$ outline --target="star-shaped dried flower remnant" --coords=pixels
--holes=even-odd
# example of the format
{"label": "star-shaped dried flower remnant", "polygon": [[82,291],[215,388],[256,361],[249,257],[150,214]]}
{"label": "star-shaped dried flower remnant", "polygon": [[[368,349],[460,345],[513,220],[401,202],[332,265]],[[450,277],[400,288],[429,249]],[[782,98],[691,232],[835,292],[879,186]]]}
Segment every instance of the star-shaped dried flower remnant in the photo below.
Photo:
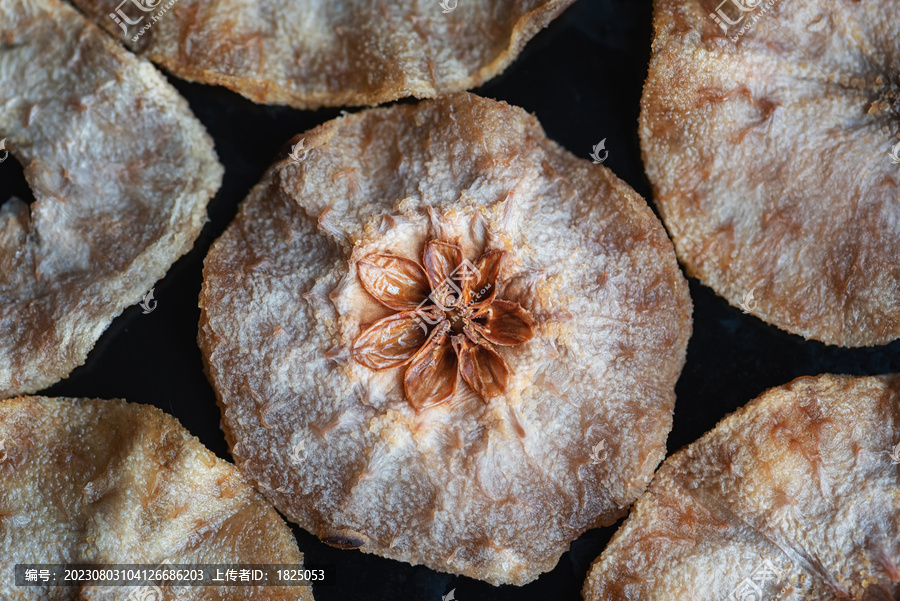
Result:
{"label": "star-shaped dried flower remnant", "polygon": [[365,289],[379,303],[398,312],[376,322],[355,340],[352,353],[358,362],[375,371],[406,366],[404,387],[407,400],[417,410],[448,401],[456,390],[459,374],[484,401],[504,393],[508,384],[509,367],[493,345],[514,346],[530,340],[533,335],[533,319],[530,313],[517,303],[496,298],[503,251],[488,251],[474,264],[464,259],[459,245],[431,239],[424,247],[422,266],[412,260],[391,254],[369,254],[357,262],[358,274]]}

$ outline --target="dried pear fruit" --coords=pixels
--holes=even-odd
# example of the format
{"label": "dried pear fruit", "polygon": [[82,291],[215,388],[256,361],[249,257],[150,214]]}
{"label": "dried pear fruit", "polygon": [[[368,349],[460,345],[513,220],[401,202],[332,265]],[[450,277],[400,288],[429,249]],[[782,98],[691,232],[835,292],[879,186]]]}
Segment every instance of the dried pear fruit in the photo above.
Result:
{"label": "dried pear fruit", "polygon": [[700,279],[731,303],[786,331],[829,344],[850,347],[882,345],[900,338],[900,159],[891,161],[891,148],[900,149],[900,84],[895,66],[900,55],[900,20],[894,18],[897,4],[884,0],[861,2],[838,1],[657,0],[653,54],[642,103],[640,134],[647,173],[662,217],[688,274]]}
{"label": "dried pear fruit", "polygon": [[74,0],[74,4],[128,47],[184,79],[225,86],[255,102],[313,108],[324,106],[373,105],[409,96],[424,98],[474,88],[503,71],[531,38],[575,0],[435,0],[424,3],[411,0],[352,0],[345,2],[316,1],[276,2],[265,0],[251,2],[184,0]]}
{"label": "dried pear fruit", "polygon": [[[237,218],[213,246],[205,262],[199,339],[235,460],[287,517],[328,543],[497,583],[524,584],[553,568],[572,540],[589,528],[614,522],[642,492],[663,455],[672,420],[675,384],[683,364],[691,326],[689,293],[661,224],[639,196],[604,167],[574,157],[546,137],[536,119],[517,107],[463,93],[417,104],[367,110],[330,121],[291,141],[309,151],[301,161],[296,153],[274,164],[241,206]],[[607,446],[602,455],[593,451],[602,440]]]}
{"label": "dried pear fruit", "polygon": [[138,587],[106,586],[15,586],[12,576],[15,564],[146,564],[169,570],[179,565],[218,564],[302,564],[302,558],[289,527],[235,467],[217,458],[172,417],[152,406],[92,399],[23,397],[0,401],[0,547],[4,550],[0,559],[0,598],[11,601],[39,599],[43,601],[149,599],[180,599],[184,601],[242,601],[246,599],[313,601],[310,586],[244,586],[228,585],[188,586],[167,584]]}
{"label": "dried pear fruit", "polygon": [[801,601],[896,599],[900,591],[900,506],[898,468],[900,455],[900,374],[876,377],[824,376],[799,379],[765,393],[719,423],[711,432],[666,460],[654,480],[590,572],[583,591],[585,601],[689,599],[700,601]]}
{"label": "dried pear fruit", "polygon": [[25,167],[24,172],[37,200],[30,206],[14,198],[0,206],[0,398],[42,389],[62,379],[83,362],[102,332],[124,308],[139,301],[179,257],[189,250],[206,220],[206,204],[220,186],[222,171],[210,139],[185,102],[150,63],[127,52],[68,5],[54,0],[0,0],[0,138]]}

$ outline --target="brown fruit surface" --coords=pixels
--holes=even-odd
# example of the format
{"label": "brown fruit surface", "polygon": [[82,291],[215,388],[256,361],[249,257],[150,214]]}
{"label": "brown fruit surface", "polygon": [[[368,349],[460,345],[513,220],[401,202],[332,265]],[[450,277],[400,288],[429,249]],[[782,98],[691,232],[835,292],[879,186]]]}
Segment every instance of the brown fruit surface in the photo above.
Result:
{"label": "brown fruit surface", "polygon": [[864,377],[824,375],[799,379],[770,390],[723,420],[705,436],[666,460],[648,489],[591,570],[583,591],[585,601],[658,600],[721,601],[725,599],[786,601],[879,600],[898,599],[900,583],[900,477],[891,455],[900,451],[900,376]]}
{"label": "brown fruit surface", "polygon": [[[175,0],[170,8],[165,0],[77,0],[73,3],[131,49],[157,63],[181,78],[225,86],[256,102],[314,108],[322,106],[373,105],[409,96],[424,98],[472,88],[498,74],[509,65],[529,40],[575,0],[447,0],[452,10],[444,14],[439,0],[351,0],[340,2],[317,0],[236,2],[232,0]],[[114,13],[126,30],[109,17]]]}
{"label": "brown fruit surface", "polygon": [[54,0],[0,0],[0,136],[22,164],[36,200],[30,207],[16,198],[0,206],[0,398],[35,391],[55,383],[81,364],[108,324],[126,307],[139,301],[177,258],[189,250],[206,220],[206,204],[220,185],[222,173],[210,139],[185,102],[150,63],[127,52],[68,5]]}
{"label": "brown fruit surface", "polygon": [[[554,566],[571,541],[589,528],[616,521],[643,490],[663,455],[672,420],[675,384],[683,364],[691,326],[689,293],[664,229],[643,200],[607,169],[571,155],[546,137],[536,119],[517,107],[463,93],[417,104],[370,110],[332,120],[291,141],[312,150],[303,162],[277,161],[251,192],[228,230],[215,242],[205,262],[199,337],[235,460],[285,515],[328,543],[493,582],[525,584]],[[462,258],[480,270],[475,287],[496,277],[496,295],[462,294],[464,300],[514,310],[514,302],[528,312],[516,321],[516,344],[485,344],[475,328],[463,336],[448,318],[430,330],[455,337],[456,346],[434,346],[433,362],[452,366],[456,351],[464,356],[459,379],[433,378],[419,385],[435,387],[429,402],[415,409],[405,396],[405,373],[435,373],[391,359],[407,353],[404,344],[387,348],[382,362],[363,340],[369,365],[354,359],[353,344],[372,324],[412,305],[429,284],[415,267],[431,239],[459,245]],[[376,301],[360,280],[362,270],[382,296],[386,302]],[[591,449],[605,439],[608,451],[594,463]],[[442,246],[446,269],[458,260],[453,250]],[[507,335],[485,316],[482,330]],[[485,395],[475,394],[465,379],[478,383]],[[485,379],[506,377],[502,390]]]}
{"label": "brown fruit surface", "polygon": [[[0,597],[6,601],[42,600],[112,601],[124,599],[133,589],[116,586],[47,587],[15,586],[11,576],[15,564],[188,564],[302,564],[302,557],[290,530],[277,513],[234,466],[217,458],[173,418],[153,406],[91,399],[21,397],[0,402],[0,547]],[[198,586],[173,588],[169,584],[164,597],[201,601],[266,599],[313,601],[309,587]]]}
{"label": "brown fruit surface", "polygon": [[742,13],[735,8],[740,0],[722,2],[722,12],[735,24],[726,33],[713,20],[719,0],[657,0],[653,54],[642,103],[640,134],[645,164],[660,212],[688,274],[698,278],[737,307],[744,301],[756,316],[784,330],[829,344],[854,347],[885,344],[900,337],[900,165],[892,163],[889,153],[900,136],[900,27],[896,2],[885,0],[858,2],[839,0],[761,1],[754,10]]}

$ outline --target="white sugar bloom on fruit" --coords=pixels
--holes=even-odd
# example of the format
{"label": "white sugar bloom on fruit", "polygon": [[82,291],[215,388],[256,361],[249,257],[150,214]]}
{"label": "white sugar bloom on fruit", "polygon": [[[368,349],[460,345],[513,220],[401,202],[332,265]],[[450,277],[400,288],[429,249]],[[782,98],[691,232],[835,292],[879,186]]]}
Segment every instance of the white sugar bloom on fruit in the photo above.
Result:
{"label": "white sugar bloom on fruit", "polygon": [[[71,567],[80,564],[106,564],[110,570],[104,576],[127,578],[121,566],[138,564],[156,570],[195,570],[198,565],[285,564],[302,568],[302,558],[290,528],[236,467],[216,457],[171,416],[155,407],[112,400],[32,397],[20,397],[0,402],[0,437],[6,452],[0,455],[0,517],[3,525],[0,529],[0,569],[6,576],[0,579],[0,599],[70,599],[75,592],[52,586],[40,593],[25,594],[12,576],[15,564],[53,564]],[[212,590],[220,601],[263,599],[274,601],[313,601],[310,586],[254,586],[223,582],[210,587],[159,583],[144,588],[82,584],[75,596],[80,599],[177,599],[181,601],[207,601]],[[217,577],[207,569],[207,579]]]}
{"label": "white sugar bloom on fruit", "polygon": [[67,4],[56,0],[0,0],[0,107],[0,130],[22,166],[36,201],[30,205],[14,198],[0,206],[0,398],[37,391],[58,382],[83,362],[103,331],[125,308],[139,301],[179,257],[189,251],[206,221],[206,205],[220,185],[223,171],[215,156],[212,141],[180,95],[150,63],[126,51]]}
{"label": "white sugar bloom on fruit", "polygon": [[[615,522],[642,491],[665,454],[665,441],[672,424],[674,392],[691,329],[691,299],[664,230],[645,202],[606,168],[575,157],[547,139],[536,120],[520,109],[466,93],[417,104],[369,110],[336,119],[302,135],[311,151],[301,164],[287,158],[274,164],[244,202],[234,222],[214,244],[205,262],[201,304],[200,343],[223,410],[223,422],[235,459],[285,515],[326,542],[496,583],[524,584],[553,568],[572,540],[591,527]],[[606,440],[604,462],[591,460],[600,439]],[[304,460],[291,463],[292,448],[303,441]]]}
{"label": "white sugar bloom on fruit", "polygon": [[632,599],[689,599],[700,601],[731,599],[784,599],[811,600],[896,598],[900,576],[900,521],[900,472],[889,455],[900,435],[900,374],[872,377],[834,376],[800,378],[766,392],[720,422],[712,431],[667,459],[590,572],[582,593],[585,601]]}
{"label": "white sugar bloom on fruit", "polygon": [[[661,215],[688,274],[701,280],[734,305],[780,328],[807,338],[846,347],[883,345],[900,338],[900,172],[888,153],[900,135],[900,22],[895,1],[795,0],[715,3],[697,0],[659,0],[655,6],[656,39],[642,102],[640,137],[647,171]],[[744,300],[751,292],[756,301],[751,309]]]}

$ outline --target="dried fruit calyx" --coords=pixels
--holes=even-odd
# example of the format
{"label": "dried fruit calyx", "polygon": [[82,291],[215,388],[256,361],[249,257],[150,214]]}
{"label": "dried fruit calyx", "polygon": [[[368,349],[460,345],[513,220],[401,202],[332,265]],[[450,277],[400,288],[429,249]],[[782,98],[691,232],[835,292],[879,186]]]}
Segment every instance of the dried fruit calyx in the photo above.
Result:
{"label": "dried fruit calyx", "polygon": [[403,380],[407,401],[418,410],[447,401],[455,394],[459,374],[484,401],[506,392],[510,367],[492,345],[514,346],[532,339],[534,322],[530,313],[517,303],[497,298],[497,290],[504,251],[486,251],[475,264],[465,259],[460,245],[431,239],[424,247],[422,266],[412,260],[391,254],[369,254],[356,263],[360,280],[368,294],[384,306],[400,312],[379,320],[360,335],[353,344],[353,357],[373,371],[408,366]]}

